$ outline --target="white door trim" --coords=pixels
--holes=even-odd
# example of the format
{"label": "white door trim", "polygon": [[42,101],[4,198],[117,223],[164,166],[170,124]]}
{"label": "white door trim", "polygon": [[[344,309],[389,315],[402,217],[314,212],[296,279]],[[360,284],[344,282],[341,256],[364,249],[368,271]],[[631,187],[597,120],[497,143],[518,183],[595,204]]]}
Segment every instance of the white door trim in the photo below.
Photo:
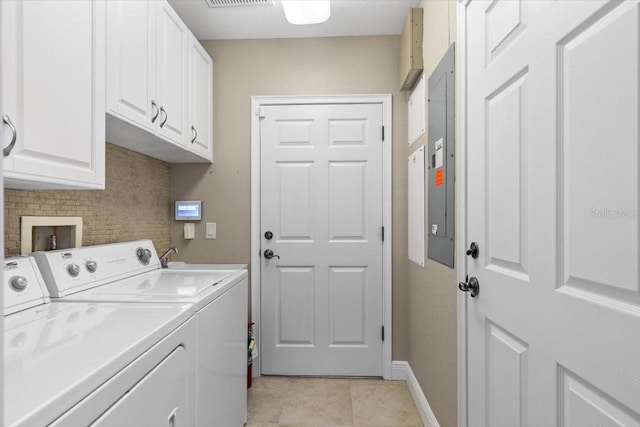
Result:
{"label": "white door trim", "polygon": [[[269,105],[339,104],[363,104],[380,103],[383,107],[384,141],[383,146],[383,223],[385,234],[383,245],[383,320],[385,331],[385,338],[383,344],[383,379],[391,379],[392,374],[392,218],[392,96],[388,94],[370,95],[301,96],[282,97],[274,96],[252,96],[251,101],[251,247],[250,265],[251,301],[251,316],[254,323],[253,332],[259,347],[260,343],[260,283],[260,214],[260,108]],[[259,356],[253,367],[253,376],[261,376],[261,360]]]}
{"label": "white door trim", "polygon": [[[456,233],[457,282],[465,281],[466,271],[466,243],[467,239],[466,218],[466,196],[467,192],[466,161],[467,143],[466,84],[466,8],[471,0],[459,0],[457,4],[457,20],[456,79],[456,92],[457,96],[456,107],[457,122],[456,129],[456,166],[456,189],[455,187],[457,212],[456,223]],[[458,346],[457,389],[458,396],[457,403],[457,408],[458,427],[467,427],[468,423],[467,414],[468,397],[467,386],[467,314],[466,307],[467,301],[466,294],[458,291],[457,302],[457,342]]]}

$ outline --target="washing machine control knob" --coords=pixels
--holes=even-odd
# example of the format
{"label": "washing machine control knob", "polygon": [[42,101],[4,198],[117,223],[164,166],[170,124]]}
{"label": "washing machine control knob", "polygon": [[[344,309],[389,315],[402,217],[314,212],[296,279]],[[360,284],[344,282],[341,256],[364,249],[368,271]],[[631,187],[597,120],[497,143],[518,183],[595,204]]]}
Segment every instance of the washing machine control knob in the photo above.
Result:
{"label": "washing machine control knob", "polygon": [[78,264],[70,264],[67,267],[67,273],[73,277],[77,277],[80,272],[80,268]]}
{"label": "washing machine control knob", "polygon": [[86,269],[90,272],[93,273],[96,271],[98,266],[96,261],[90,260],[91,261],[87,261],[85,264]]}
{"label": "washing machine control knob", "polygon": [[10,284],[13,289],[17,291],[23,291],[27,286],[28,282],[26,278],[22,276],[15,276],[10,279]]}
{"label": "washing machine control knob", "polygon": [[150,258],[151,260],[152,255],[151,251],[148,249],[141,247],[137,249],[136,254],[139,261],[140,262],[144,265],[150,264],[149,263]]}

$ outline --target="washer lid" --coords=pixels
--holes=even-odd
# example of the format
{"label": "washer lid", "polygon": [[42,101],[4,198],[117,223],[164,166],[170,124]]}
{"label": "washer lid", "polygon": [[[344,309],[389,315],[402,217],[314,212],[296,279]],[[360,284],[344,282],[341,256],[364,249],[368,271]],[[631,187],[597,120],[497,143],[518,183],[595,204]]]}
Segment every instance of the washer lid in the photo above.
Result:
{"label": "washer lid", "polygon": [[226,271],[175,271],[163,269],[164,270],[156,270],[93,288],[83,292],[78,292],[64,297],[63,301],[94,301],[117,302],[186,302],[196,304],[196,310],[200,309],[218,296],[220,289],[236,276],[238,272]]}
{"label": "washer lid", "polygon": [[120,302],[143,303],[171,302],[192,303],[197,312],[206,306],[236,284],[247,277],[247,270],[226,271],[192,270],[173,271],[164,269],[150,272],[134,277],[99,286],[83,292],[78,292],[57,300],[72,302]]}
{"label": "washer lid", "polygon": [[96,288],[86,293],[94,296],[99,295],[116,295],[121,296],[132,295],[177,298],[195,298],[209,288],[216,285],[231,274],[227,272],[206,271],[190,272],[183,271],[177,272],[166,270],[156,270]]}
{"label": "washer lid", "polygon": [[7,425],[47,425],[124,368],[159,341],[194,315],[192,304],[75,303],[53,302],[4,317],[4,346],[5,420]]}

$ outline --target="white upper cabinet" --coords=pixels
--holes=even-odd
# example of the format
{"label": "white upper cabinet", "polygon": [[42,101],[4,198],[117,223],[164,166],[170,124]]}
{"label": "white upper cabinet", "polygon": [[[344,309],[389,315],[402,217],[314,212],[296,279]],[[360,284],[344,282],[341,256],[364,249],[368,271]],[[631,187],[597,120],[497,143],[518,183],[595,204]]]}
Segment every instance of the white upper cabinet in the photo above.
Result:
{"label": "white upper cabinet", "polygon": [[190,32],[169,4],[163,1],[158,3],[157,19],[157,96],[160,107],[159,128],[159,134],[170,140],[179,144],[186,145],[188,134],[187,130],[188,114],[187,92],[188,86],[188,44]]}
{"label": "white upper cabinet", "polygon": [[192,34],[189,40],[189,119],[191,135],[189,140],[193,150],[210,159],[212,159],[212,59]]}
{"label": "white upper cabinet", "polygon": [[0,113],[2,117],[4,176],[5,187],[12,188],[51,189],[61,188],[80,189],[84,188],[103,189],[105,180],[105,1],[0,1],[0,76]]}
{"label": "white upper cabinet", "polygon": [[[190,41],[193,36],[166,0],[129,1],[111,0],[107,2],[107,141],[172,163],[189,162],[211,162],[210,147],[206,152],[191,142],[190,108],[192,104],[190,88]],[[206,91],[206,96],[211,97],[211,82],[208,86],[197,91]]]}
{"label": "white upper cabinet", "polygon": [[107,88],[107,108],[109,113],[131,123],[155,132],[155,122],[160,111],[155,99],[156,69],[156,51],[155,47],[156,31],[155,3],[144,1],[109,1],[107,9],[107,55],[108,59]]}

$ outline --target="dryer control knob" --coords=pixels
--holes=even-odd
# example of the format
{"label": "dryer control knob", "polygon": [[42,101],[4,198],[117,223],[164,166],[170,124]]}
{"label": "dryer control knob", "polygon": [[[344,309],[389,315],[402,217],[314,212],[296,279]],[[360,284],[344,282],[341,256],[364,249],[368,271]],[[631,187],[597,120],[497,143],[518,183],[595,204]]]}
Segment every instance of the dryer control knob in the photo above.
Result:
{"label": "dryer control knob", "polygon": [[76,264],[70,264],[67,267],[67,273],[73,277],[77,277],[80,272],[80,267]]}
{"label": "dryer control knob", "polygon": [[23,291],[27,286],[28,282],[26,278],[21,276],[15,276],[10,279],[10,284],[13,289],[17,291]]}
{"label": "dryer control knob", "polygon": [[143,265],[147,265],[152,256],[151,250],[144,248],[141,247],[137,249],[136,254],[138,259]]}
{"label": "dryer control knob", "polygon": [[90,260],[91,261],[87,261],[85,264],[86,269],[90,272],[93,273],[97,270],[98,264],[97,266],[97,262]]}

